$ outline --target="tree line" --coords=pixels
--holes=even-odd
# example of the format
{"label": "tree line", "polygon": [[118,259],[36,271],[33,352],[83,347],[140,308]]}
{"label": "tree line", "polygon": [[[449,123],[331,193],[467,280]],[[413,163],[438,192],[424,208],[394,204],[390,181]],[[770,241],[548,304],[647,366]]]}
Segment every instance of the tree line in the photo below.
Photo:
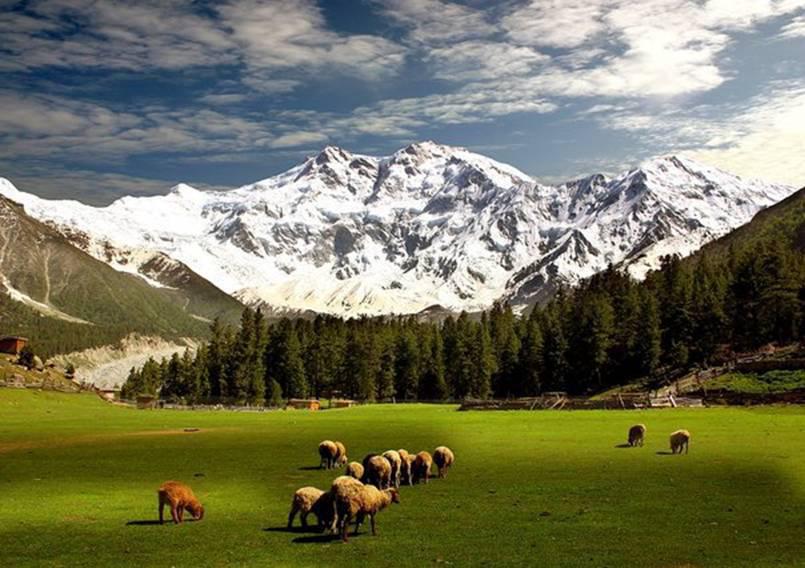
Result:
{"label": "tree line", "polygon": [[508,305],[498,304],[481,315],[462,314],[437,323],[420,321],[414,317],[344,319],[321,315],[312,320],[286,319],[269,323],[259,310],[245,309],[237,329],[213,321],[209,340],[192,355],[189,351],[160,362],[149,359],[141,369],[132,369],[122,392],[125,398],[141,393],[159,394],[160,398],[191,403],[222,401],[235,404],[276,405],[284,398],[344,396],[364,401],[391,400],[433,400],[527,396],[549,391],[589,393],[642,378],[657,380],[671,372],[711,363],[724,349],[748,350],[770,342],[789,342],[801,339],[803,306],[805,299],[805,266],[802,253],[768,242],[720,255],[701,255],[684,261],[672,255],[663,259],[661,268],[639,283],[615,267],[601,272],[572,289],[559,289],[550,302],[519,318]]}

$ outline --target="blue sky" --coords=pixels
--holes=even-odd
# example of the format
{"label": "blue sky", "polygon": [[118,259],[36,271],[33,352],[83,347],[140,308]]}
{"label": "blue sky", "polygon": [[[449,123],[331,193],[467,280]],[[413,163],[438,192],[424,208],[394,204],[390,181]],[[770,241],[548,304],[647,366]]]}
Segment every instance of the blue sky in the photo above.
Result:
{"label": "blue sky", "polygon": [[264,0],[123,2],[88,0],[0,1],[0,173],[22,189],[46,196],[106,203],[121,195],[163,193],[180,180],[201,187],[234,187],[278,173],[331,143],[355,152],[384,155],[422,138],[462,146],[511,164],[548,183],[600,171],[615,173],[653,155],[679,152],[734,172],[802,186],[805,176],[805,0],[584,0],[513,0],[496,2],[431,0]]}

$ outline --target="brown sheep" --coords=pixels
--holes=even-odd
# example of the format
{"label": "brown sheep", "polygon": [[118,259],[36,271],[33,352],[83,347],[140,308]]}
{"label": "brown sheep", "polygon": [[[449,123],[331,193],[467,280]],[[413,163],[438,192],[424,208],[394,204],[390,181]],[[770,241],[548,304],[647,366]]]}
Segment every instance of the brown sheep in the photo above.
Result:
{"label": "brown sheep", "polygon": [[174,523],[179,524],[183,522],[183,518],[184,510],[187,509],[195,520],[202,520],[204,515],[204,508],[195,496],[190,487],[180,482],[174,481],[167,481],[158,488],[158,502],[159,518],[160,524],[164,524],[164,507],[166,504],[170,505],[171,516]]}
{"label": "brown sheep", "polygon": [[393,450],[384,451],[383,457],[387,459],[391,468],[390,477],[391,483],[394,487],[399,488],[401,475],[402,461],[401,457],[397,451]]}
{"label": "brown sheep", "polygon": [[340,441],[336,441],[335,443],[337,450],[335,458],[335,467],[340,467],[345,465],[348,463],[348,459],[346,449],[344,444]]}
{"label": "brown sheep", "polygon": [[679,430],[672,433],[670,437],[670,446],[673,454],[681,454],[684,448],[685,453],[688,454],[689,443],[691,436],[687,430]]}
{"label": "brown sheep", "polygon": [[418,483],[423,480],[425,484],[427,484],[430,476],[433,460],[431,454],[426,451],[421,451],[416,456],[412,468],[412,474],[414,483]]}
{"label": "brown sheep", "polygon": [[391,466],[386,458],[382,456],[375,456],[370,458],[365,468],[364,478],[367,484],[373,485],[378,489],[384,489],[389,486],[391,475]]}
{"label": "brown sheep", "polygon": [[433,456],[433,460],[438,469],[438,478],[445,478],[448,471],[454,462],[455,458],[453,453],[447,446],[440,446],[435,449]]}
{"label": "brown sheep", "polygon": [[364,468],[362,464],[357,462],[350,462],[347,467],[345,474],[359,480],[363,478],[364,474]]}
{"label": "brown sheep", "polygon": [[[369,516],[373,535],[377,534],[375,517],[379,512],[387,507],[392,503],[400,503],[398,489],[390,488],[382,491],[370,485],[364,485],[350,477],[342,476],[334,481],[331,492],[338,527],[344,542],[348,542],[348,527],[352,519],[356,520],[355,534],[357,534],[365,516]],[[348,481],[343,481],[345,477]]]}
{"label": "brown sheep", "polygon": [[413,462],[414,458],[407,450],[403,449],[396,450],[400,456],[401,460],[401,482],[405,484],[412,485],[411,466]]}
{"label": "brown sheep", "polygon": [[288,518],[288,528],[292,527],[293,521],[297,513],[300,513],[301,524],[303,528],[307,528],[307,517],[310,512],[314,513],[317,517],[319,526],[325,526],[331,512],[332,506],[329,500],[329,494],[321,490],[314,487],[303,487],[296,491],[293,497],[291,508]]}
{"label": "brown sheep", "polygon": [[332,469],[335,465],[338,452],[338,448],[335,442],[328,440],[324,440],[319,445],[318,449],[321,460],[320,461],[320,467],[327,469]]}
{"label": "brown sheep", "polygon": [[628,445],[632,447],[641,446],[641,448],[644,444],[644,440],[646,432],[646,427],[642,424],[638,424],[631,427],[628,434]]}

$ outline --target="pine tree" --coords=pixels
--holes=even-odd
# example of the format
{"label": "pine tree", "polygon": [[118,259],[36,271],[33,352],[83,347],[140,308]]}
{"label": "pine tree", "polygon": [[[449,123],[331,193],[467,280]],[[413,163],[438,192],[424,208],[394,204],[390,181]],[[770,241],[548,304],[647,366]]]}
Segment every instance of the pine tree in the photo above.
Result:
{"label": "pine tree", "polygon": [[416,337],[413,332],[409,327],[405,327],[401,331],[397,341],[395,361],[396,371],[396,391],[398,396],[405,400],[412,400],[416,399],[418,391],[420,376],[420,359],[419,346]]}
{"label": "pine tree", "polygon": [[538,319],[538,312],[535,311],[525,322],[525,329],[518,358],[520,367],[517,394],[522,395],[538,395],[542,392],[541,371],[543,360],[543,341],[541,329]]}

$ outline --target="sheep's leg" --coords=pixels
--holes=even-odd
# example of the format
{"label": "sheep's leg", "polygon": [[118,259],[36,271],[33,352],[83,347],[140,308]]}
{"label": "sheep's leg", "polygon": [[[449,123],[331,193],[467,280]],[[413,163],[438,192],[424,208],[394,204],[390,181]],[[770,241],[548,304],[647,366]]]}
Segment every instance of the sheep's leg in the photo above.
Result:
{"label": "sheep's leg", "polygon": [[160,496],[159,503],[158,511],[159,513],[159,520],[160,524],[164,524],[164,510],[165,502]]}
{"label": "sheep's leg", "polygon": [[295,502],[293,504],[288,517],[288,522],[287,527],[290,528],[292,527],[293,521],[298,511],[298,508]]}
{"label": "sheep's leg", "polygon": [[182,506],[180,506],[179,505],[177,514],[179,519],[179,523],[183,523],[184,507]]}
{"label": "sheep's leg", "polygon": [[357,535],[361,526],[364,522],[365,516],[363,513],[359,513],[356,519],[355,535]]}
{"label": "sheep's leg", "polygon": [[348,527],[350,519],[348,515],[345,515],[341,522],[342,523],[341,528],[341,535],[343,542],[348,542]]}
{"label": "sheep's leg", "polygon": [[371,514],[370,516],[369,514],[370,519],[372,534],[373,536],[377,536],[376,527],[375,515]]}
{"label": "sheep's leg", "polygon": [[307,518],[308,512],[302,512],[300,516],[301,522],[303,529],[307,529],[308,525],[307,524]]}
{"label": "sheep's leg", "polygon": [[181,521],[178,512],[177,506],[175,504],[171,504],[171,515],[172,519],[175,524],[179,524]]}

